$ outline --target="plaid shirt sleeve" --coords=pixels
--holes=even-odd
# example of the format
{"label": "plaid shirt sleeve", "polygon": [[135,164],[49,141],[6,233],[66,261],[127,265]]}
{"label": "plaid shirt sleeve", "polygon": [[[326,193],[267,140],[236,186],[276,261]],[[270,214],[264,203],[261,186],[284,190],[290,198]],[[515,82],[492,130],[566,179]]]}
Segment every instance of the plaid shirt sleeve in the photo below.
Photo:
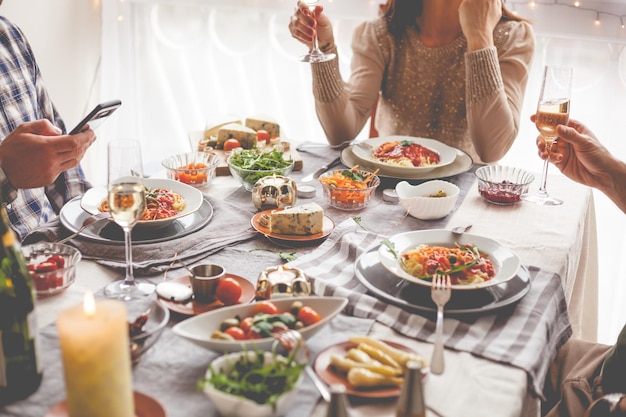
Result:
{"label": "plaid shirt sleeve", "polygon": [[[46,89],[38,66],[29,43],[19,28],[0,15],[0,137],[4,138],[20,124],[29,121],[47,119],[66,132],[66,128]],[[73,197],[83,194],[90,186],[79,166],[62,173],[52,184],[41,189],[18,190],[18,197],[6,208],[12,225],[21,239],[29,232],[56,218],[63,205]]]}

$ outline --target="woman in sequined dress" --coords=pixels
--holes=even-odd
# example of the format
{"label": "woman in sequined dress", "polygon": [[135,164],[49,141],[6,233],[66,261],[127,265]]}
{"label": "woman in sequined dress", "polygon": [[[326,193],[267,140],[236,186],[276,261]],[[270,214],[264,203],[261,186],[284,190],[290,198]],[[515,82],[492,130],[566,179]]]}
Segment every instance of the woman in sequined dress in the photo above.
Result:
{"label": "woman in sequined dress", "polygon": [[[375,109],[375,125],[378,136],[403,135],[432,138],[461,149],[471,155],[475,162],[495,162],[503,157],[517,136],[521,109],[535,45],[534,37],[530,24],[507,10],[500,0],[388,0],[381,8],[381,17],[361,24],[353,31],[351,73],[347,82],[341,77],[337,58],[326,62],[312,64],[313,90],[318,118],[331,145],[343,146],[358,135]],[[311,44],[315,20],[304,4],[299,3],[289,23],[289,29],[293,37],[307,45]],[[317,20],[319,46],[325,52],[334,52],[340,57],[335,45],[331,23],[320,5],[313,11]]]}

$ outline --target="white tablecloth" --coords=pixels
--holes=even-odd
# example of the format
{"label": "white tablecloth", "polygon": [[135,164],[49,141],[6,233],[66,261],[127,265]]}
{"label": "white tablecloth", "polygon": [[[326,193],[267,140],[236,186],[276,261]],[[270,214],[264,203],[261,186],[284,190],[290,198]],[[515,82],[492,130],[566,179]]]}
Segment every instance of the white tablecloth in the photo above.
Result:
{"label": "white tablecloth", "polygon": [[[547,207],[524,203],[513,206],[497,206],[486,203],[478,195],[475,185],[448,223],[448,227],[464,224],[472,224],[471,233],[489,236],[514,249],[521,257],[523,263],[559,273],[567,299],[575,334],[595,340],[597,299],[597,260],[595,250],[595,223],[591,191],[564,178],[554,177],[549,180],[551,192],[566,201],[562,206]],[[464,417],[492,415],[516,417],[538,415],[538,400],[529,394],[527,375],[520,369],[476,357],[470,354],[446,350],[446,372],[441,376],[429,375],[425,385],[426,402],[437,413],[429,412],[431,416]],[[54,322],[59,311],[68,306],[80,303],[85,291],[97,291],[119,274],[92,262],[83,260],[78,266],[76,283],[63,293],[49,298],[39,299],[37,316],[41,327]],[[352,399],[352,416],[395,416],[395,402],[364,402]],[[398,340],[430,358],[432,346],[397,334],[383,325],[373,324],[372,335],[391,340]],[[224,198],[239,187],[231,177],[218,177],[211,189],[211,195],[219,195]],[[313,412],[312,417],[325,416],[326,405],[320,402]],[[174,415],[176,410],[167,410]],[[156,393],[147,393],[158,397]]]}

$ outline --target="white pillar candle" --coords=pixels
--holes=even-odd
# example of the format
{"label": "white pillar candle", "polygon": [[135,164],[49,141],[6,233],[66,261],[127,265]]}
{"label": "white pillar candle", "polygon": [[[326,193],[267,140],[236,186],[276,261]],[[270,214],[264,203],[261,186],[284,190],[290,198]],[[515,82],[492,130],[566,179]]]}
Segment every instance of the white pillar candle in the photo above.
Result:
{"label": "white pillar candle", "polygon": [[123,302],[114,300],[94,300],[93,294],[86,292],[84,304],[66,309],[59,314],[57,324],[63,361],[67,398],[67,409],[70,417],[134,417],[134,402],[133,398],[128,324],[126,308]]}

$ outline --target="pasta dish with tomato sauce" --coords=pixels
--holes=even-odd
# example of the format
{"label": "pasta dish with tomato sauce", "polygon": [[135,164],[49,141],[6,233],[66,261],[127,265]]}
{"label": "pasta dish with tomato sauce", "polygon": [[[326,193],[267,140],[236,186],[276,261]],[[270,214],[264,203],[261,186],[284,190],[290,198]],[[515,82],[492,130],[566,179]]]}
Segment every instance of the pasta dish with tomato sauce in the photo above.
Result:
{"label": "pasta dish with tomato sauce", "polygon": [[495,269],[492,261],[485,255],[481,254],[475,245],[467,245],[450,248],[423,244],[414,249],[402,254],[400,260],[402,268],[411,275],[424,280],[431,280],[434,274],[446,274],[450,275],[452,285],[463,285],[476,284],[491,280],[495,275]]}
{"label": "pasta dish with tomato sauce", "polygon": [[[159,188],[155,188],[151,189],[146,186],[146,208],[142,216],[139,220],[155,220],[168,218],[176,215],[183,211],[187,203],[181,195],[170,190]],[[100,212],[109,212],[108,201],[105,199],[100,204],[98,208]]]}
{"label": "pasta dish with tomato sauce", "polygon": [[423,167],[437,165],[440,161],[440,157],[438,153],[419,144],[409,141],[391,141],[383,143],[374,149],[372,157],[384,163],[394,165],[409,167]]}

